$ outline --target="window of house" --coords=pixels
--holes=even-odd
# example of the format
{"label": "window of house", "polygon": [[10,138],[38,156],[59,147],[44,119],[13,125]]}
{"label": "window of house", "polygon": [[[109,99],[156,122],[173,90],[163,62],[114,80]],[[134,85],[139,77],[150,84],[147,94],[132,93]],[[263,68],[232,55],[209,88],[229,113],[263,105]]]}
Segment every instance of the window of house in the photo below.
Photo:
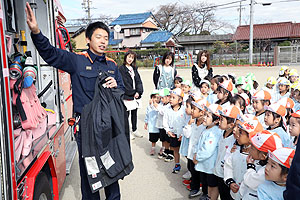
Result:
{"label": "window of house", "polygon": [[141,35],[140,30],[139,28],[134,28],[130,29],[130,35],[133,36],[137,35]]}

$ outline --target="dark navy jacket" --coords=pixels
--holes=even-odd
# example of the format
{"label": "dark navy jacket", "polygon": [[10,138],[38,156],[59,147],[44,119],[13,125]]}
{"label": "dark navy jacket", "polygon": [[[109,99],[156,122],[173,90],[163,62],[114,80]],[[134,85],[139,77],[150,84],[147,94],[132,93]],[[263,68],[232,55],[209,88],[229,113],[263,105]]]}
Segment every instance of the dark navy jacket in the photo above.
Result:
{"label": "dark navy jacket", "polygon": [[300,189],[300,145],[297,145],[296,151],[290,168],[287,179],[286,185],[286,189],[283,194],[284,200],[294,200],[299,199]]}
{"label": "dark navy jacket", "polygon": [[98,56],[94,54],[89,50],[83,53],[77,54],[53,47],[50,43],[48,39],[41,32],[38,34],[31,34],[31,38],[41,57],[50,65],[54,67],[69,73],[71,77],[72,87],[73,108],[75,113],[81,113],[84,105],[88,104],[93,98],[94,94],[96,79],[98,75],[100,70],[108,72],[117,82],[118,88],[125,90],[121,75],[118,68],[116,64],[112,59],[105,57],[105,55],[101,56]]}

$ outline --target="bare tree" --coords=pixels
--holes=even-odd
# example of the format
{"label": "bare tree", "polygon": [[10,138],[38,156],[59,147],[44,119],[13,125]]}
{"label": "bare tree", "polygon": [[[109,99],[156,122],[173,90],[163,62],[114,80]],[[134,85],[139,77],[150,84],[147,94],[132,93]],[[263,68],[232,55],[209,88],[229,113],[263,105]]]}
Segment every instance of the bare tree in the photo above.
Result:
{"label": "bare tree", "polygon": [[169,31],[173,33],[174,35],[178,35],[187,31],[191,28],[192,24],[191,22],[189,6],[180,7],[177,3],[173,3],[175,4],[168,4],[159,6],[157,11],[154,15],[156,18],[160,23],[164,29]]}
{"label": "bare tree", "polygon": [[179,35],[184,33],[193,34],[200,34],[204,32],[208,32],[210,33],[223,28],[226,24],[215,18],[215,9],[212,4],[209,4],[205,2],[201,2],[196,4],[183,6],[179,6],[177,3],[171,4],[162,5],[158,7],[157,12],[154,12],[155,17],[159,20],[163,28],[171,32],[175,35]]}

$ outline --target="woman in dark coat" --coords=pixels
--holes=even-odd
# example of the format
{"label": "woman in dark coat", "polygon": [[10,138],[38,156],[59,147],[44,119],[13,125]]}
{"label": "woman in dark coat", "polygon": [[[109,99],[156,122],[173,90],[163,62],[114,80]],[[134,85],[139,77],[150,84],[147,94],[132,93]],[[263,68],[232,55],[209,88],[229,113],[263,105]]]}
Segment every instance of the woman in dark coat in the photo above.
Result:
{"label": "woman in dark coat", "polygon": [[[132,134],[132,136],[141,137],[143,136],[137,132],[137,110],[139,106],[140,100],[143,93],[143,86],[142,81],[137,69],[136,64],[136,53],[130,50],[125,54],[123,65],[119,67],[120,73],[121,73],[125,88],[124,101],[124,103],[127,109],[128,117],[129,117],[131,113]],[[134,139],[134,137],[131,138]]]}
{"label": "woman in dark coat", "polygon": [[203,79],[210,81],[210,80],[213,76],[213,70],[210,65],[210,56],[208,51],[204,50],[204,51],[199,52],[197,56],[197,62],[195,63],[194,64],[192,68],[192,78],[194,86],[198,87],[200,90],[200,84]]}

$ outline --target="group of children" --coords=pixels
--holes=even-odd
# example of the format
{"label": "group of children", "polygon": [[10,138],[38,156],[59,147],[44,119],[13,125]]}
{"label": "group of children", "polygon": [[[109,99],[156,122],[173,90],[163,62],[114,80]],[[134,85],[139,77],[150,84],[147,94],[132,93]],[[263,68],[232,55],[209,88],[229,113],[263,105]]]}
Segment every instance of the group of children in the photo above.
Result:
{"label": "group of children", "polygon": [[[279,78],[269,77],[265,86],[261,90],[257,90],[258,86],[254,74],[250,73],[246,76],[236,78],[232,75],[218,75],[200,80],[196,85],[193,76],[193,83],[178,76],[174,78],[173,89],[163,88],[151,92],[151,99],[146,111],[145,126],[149,133],[149,139],[152,144],[150,155],[155,155],[155,146],[160,138],[162,146],[157,157],[169,162],[175,160],[175,165],[172,172],[177,174],[181,169],[180,156],[186,157],[188,172],[182,176],[187,179],[182,182],[190,190],[189,199],[200,195],[200,199],[226,199],[283,199],[283,194],[287,177],[292,161],[300,132],[300,107],[300,84],[297,83],[299,78],[296,70],[290,70],[286,67],[282,67]],[[203,61],[200,54],[199,63]]]}

